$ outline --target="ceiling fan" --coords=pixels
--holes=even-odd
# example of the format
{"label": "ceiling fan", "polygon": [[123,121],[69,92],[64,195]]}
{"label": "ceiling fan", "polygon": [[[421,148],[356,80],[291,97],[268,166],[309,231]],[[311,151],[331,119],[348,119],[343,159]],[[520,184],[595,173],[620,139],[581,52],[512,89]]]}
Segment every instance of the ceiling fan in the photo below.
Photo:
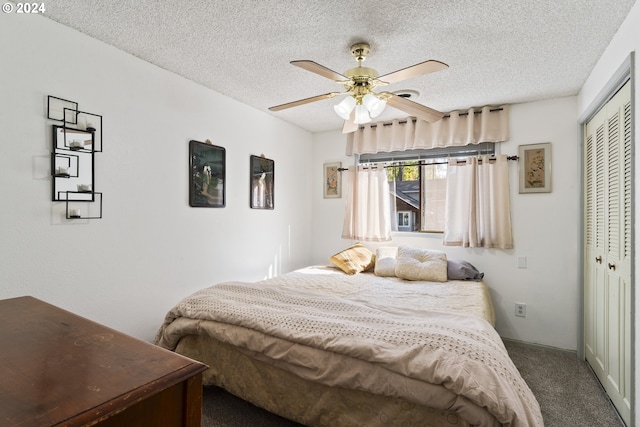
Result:
{"label": "ceiling fan", "polygon": [[348,70],[341,74],[313,61],[307,60],[291,61],[291,64],[335,81],[344,87],[345,92],[332,92],[271,107],[269,111],[278,111],[342,95],[349,95],[334,107],[335,112],[346,121],[342,133],[348,133],[357,130],[358,125],[369,122],[383,111],[387,104],[408,114],[429,122],[440,120],[445,114],[390,92],[373,92],[374,87],[382,86],[448,68],[447,64],[434,60],[430,60],[380,76],[375,69],[363,67],[362,63],[370,53],[370,47],[368,43],[361,42],[352,45],[350,50],[352,55],[358,63],[357,67]]}

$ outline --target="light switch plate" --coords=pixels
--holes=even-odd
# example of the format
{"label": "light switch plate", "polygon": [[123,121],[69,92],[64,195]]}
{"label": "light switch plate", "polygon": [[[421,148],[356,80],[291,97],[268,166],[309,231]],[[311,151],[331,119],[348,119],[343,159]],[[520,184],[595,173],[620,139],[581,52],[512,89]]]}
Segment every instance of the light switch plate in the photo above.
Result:
{"label": "light switch plate", "polygon": [[522,269],[526,269],[527,267],[527,260],[526,256],[518,256],[517,261],[518,268]]}

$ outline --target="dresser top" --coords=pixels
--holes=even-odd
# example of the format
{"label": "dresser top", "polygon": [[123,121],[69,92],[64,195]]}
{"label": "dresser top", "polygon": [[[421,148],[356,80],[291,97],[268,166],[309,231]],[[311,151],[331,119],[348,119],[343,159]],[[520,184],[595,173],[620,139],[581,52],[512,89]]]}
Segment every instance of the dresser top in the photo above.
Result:
{"label": "dresser top", "polygon": [[0,301],[0,425],[7,426],[81,425],[132,405],[142,398],[166,389],[204,370],[205,365],[138,339],[126,335],[32,297],[20,297]]}

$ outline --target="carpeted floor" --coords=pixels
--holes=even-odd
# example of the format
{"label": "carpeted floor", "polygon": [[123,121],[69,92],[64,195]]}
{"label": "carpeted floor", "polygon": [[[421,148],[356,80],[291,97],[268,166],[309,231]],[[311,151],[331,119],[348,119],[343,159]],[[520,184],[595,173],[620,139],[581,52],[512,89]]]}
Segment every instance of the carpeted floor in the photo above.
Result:
{"label": "carpeted floor", "polygon": [[217,387],[209,387],[205,386],[203,390],[203,406],[202,427],[302,427],[302,425],[275,415],[253,405],[236,397]]}
{"label": "carpeted floor", "polygon": [[[579,360],[573,352],[554,349],[510,341],[505,341],[505,345],[512,359],[533,392],[540,404],[546,427],[624,427],[616,412],[586,363]],[[300,425],[267,412],[216,387],[204,387],[202,427],[300,427]]]}
{"label": "carpeted floor", "polygon": [[616,411],[595,376],[586,362],[579,360],[574,352],[560,350],[510,341],[505,341],[505,345],[512,360],[531,389],[539,402],[546,427],[615,427],[624,426]]}

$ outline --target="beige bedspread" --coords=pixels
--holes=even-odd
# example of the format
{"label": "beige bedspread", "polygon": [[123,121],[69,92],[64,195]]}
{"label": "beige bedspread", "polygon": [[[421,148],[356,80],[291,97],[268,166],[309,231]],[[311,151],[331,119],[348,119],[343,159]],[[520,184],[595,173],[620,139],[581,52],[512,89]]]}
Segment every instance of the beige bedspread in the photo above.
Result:
{"label": "beige bedspread", "polygon": [[[156,344],[172,350],[183,336],[204,334],[233,345],[252,356],[306,379],[324,384],[389,396],[398,396],[413,402],[443,409],[454,409],[464,419],[474,425],[541,426],[543,422],[537,402],[510,359],[498,335],[485,318],[493,319],[492,308],[481,308],[482,316],[447,312],[444,301],[453,299],[446,285],[475,287],[474,282],[444,283],[408,282],[365,274],[349,276],[330,268],[306,269],[257,283],[228,282],[202,290],[183,300],[169,312],[156,338]],[[475,305],[460,298],[461,305]]]}

